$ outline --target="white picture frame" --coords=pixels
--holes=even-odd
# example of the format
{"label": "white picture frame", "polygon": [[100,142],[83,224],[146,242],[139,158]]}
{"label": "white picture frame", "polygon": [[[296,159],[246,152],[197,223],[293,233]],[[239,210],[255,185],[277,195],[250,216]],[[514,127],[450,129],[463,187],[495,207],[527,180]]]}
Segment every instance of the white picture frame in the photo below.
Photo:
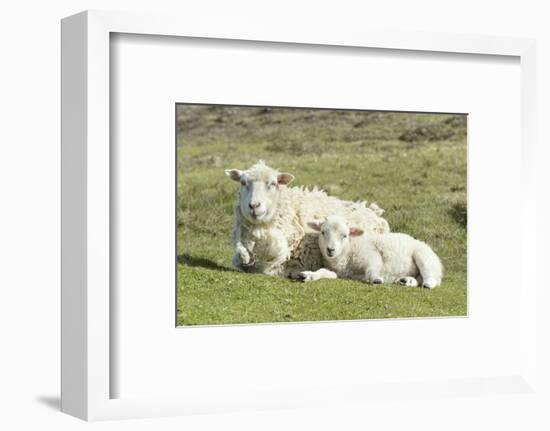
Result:
{"label": "white picture frame", "polygon": [[110,174],[110,92],[109,71],[111,34],[115,33],[271,42],[340,47],[361,47],[446,53],[483,54],[519,57],[521,70],[521,135],[522,166],[521,203],[522,257],[520,303],[521,340],[522,374],[495,379],[491,377],[413,384],[405,382],[401,389],[401,399],[437,398],[458,395],[480,395],[498,393],[535,393],[539,390],[536,364],[537,310],[536,254],[535,199],[535,43],[529,39],[466,35],[434,34],[363,30],[346,34],[314,33],[272,26],[233,28],[230,23],[207,24],[195,22],[189,17],[176,18],[156,15],[115,12],[88,11],[62,20],[62,392],[61,405],[64,412],[86,420],[98,420],[289,407],[325,405],[339,399],[358,401],[392,398],[396,387],[389,384],[379,384],[368,387],[327,387],[305,388],[298,394],[290,394],[281,400],[280,393],[252,394],[235,398],[223,388],[217,397],[145,398],[111,399],[111,351],[117,348],[117,339],[111,337],[110,278]]}

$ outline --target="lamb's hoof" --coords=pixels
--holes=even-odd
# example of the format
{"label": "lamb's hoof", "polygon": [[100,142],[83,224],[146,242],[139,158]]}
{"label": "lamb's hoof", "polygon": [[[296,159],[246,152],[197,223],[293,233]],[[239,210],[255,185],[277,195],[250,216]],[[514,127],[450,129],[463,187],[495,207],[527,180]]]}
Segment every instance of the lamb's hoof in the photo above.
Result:
{"label": "lamb's hoof", "polygon": [[398,284],[411,287],[415,287],[418,286],[418,282],[417,282],[416,278],[408,276],[407,277],[403,277],[399,279]]}
{"label": "lamb's hoof", "polygon": [[381,284],[383,283],[383,279],[381,278],[376,278],[372,279],[371,283],[374,284]]}
{"label": "lamb's hoof", "polygon": [[302,271],[304,272],[300,272],[297,276],[297,278],[303,282],[313,281],[314,279],[314,273],[310,271]]}
{"label": "lamb's hoof", "polygon": [[432,289],[436,287],[437,285],[437,284],[436,280],[431,279],[427,279],[429,280],[424,281],[423,286],[425,288]]}

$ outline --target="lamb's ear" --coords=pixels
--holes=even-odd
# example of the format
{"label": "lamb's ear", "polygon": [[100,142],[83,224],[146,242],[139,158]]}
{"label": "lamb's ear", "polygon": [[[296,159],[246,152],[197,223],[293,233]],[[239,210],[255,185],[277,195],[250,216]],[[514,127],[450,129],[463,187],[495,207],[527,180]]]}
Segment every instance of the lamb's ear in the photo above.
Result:
{"label": "lamb's ear", "polygon": [[277,179],[279,185],[287,185],[291,183],[294,179],[294,177],[292,174],[288,173],[279,173]]}
{"label": "lamb's ear", "polygon": [[320,223],[316,222],[308,222],[307,225],[312,229],[316,231],[320,231],[321,230],[321,226]]}
{"label": "lamb's ear", "polygon": [[242,174],[243,173],[241,170],[235,169],[226,169],[225,172],[225,174],[233,180],[239,182]]}
{"label": "lamb's ear", "polygon": [[364,231],[362,229],[353,227],[351,228],[350,229],[350,236],[359,236],[363,235]]}

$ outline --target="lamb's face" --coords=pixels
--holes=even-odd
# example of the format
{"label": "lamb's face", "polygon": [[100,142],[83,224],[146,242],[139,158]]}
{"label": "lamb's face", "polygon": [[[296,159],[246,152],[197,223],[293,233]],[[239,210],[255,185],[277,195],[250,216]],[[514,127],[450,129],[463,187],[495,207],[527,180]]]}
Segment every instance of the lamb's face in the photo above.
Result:
{"label": "lamb's face", "polygon": [[262,164],[261,168],[256,165],[248,171],[241,171],[236,169],[226,170],[226,174],[235,181],[240,182],[239,201],[239,205],[241,213],[249,222],[256,224],[269,222],[275,214],[278,206],[281,188],[290,183],[294,177],[286,173],[280,173]]}
{"label": "lamb's face", "polygon": [[328,216],[324,222],[320,223],[309,223],[310,227],[319,232],[319,244],[320,250],[325,259],[331,260],[335,260],[347,254],[350,249],[350,238],[353,236],[358,236],[363,234],[363,230],[356,228],[350,228],[345,219],[339,216]]}

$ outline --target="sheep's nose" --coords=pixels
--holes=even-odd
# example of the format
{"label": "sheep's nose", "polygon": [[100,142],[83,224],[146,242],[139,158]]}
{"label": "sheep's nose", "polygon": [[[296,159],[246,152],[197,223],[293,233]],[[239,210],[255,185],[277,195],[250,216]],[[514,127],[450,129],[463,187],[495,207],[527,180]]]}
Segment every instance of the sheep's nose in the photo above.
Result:
{"label": "sheep's nose", "polygon": [[334,248],[328,248],[327,246],[327,252],[328,254],[332,254],[335,250]]}
{"label": "sheep's nose", "polygon": [[255,209],[259,207],[260,205],[260,203],[249,203],[250,210],[251,209]]}

